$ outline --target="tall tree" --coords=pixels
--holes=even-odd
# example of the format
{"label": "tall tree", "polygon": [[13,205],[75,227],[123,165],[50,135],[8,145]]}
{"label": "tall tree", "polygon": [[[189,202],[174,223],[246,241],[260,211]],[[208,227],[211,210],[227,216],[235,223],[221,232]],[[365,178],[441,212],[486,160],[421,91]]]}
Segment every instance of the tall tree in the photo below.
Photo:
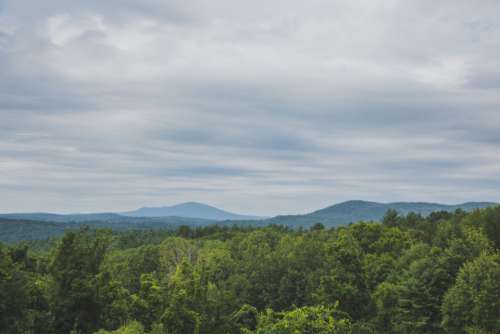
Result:
{"label": "tall tree", "polygon": [[50,270],[53,280],[51,299],[52,307],[55,317],[55,331],[59,333],[68,333],[72,330],[79,334],[92,333],[100,328],[102,304],[98,294],[99,286],[99,277],[100,267],[109,246],[110,236],[108,231],[92,231],[86,228],[76,232],[67,232],[56,249]]}
{"label": "tall tree", "polygon": [[0,243],[0,327],[2,333],[11,334],[21,333],[28,330],[29,324],[25,323],[30,300],[28,285],[25,273],[20,270],[19,266],[14,263],[7,249]]}
{"label": "tall tree", "polygon": [[442,308],[443,318],[442,325],[450,333],[462,334],[463,333],[498,333],[500,328],[500,255],[483,255],[472,261],[466,263],[460,271],[455,283],[446,294],[444,300]]}

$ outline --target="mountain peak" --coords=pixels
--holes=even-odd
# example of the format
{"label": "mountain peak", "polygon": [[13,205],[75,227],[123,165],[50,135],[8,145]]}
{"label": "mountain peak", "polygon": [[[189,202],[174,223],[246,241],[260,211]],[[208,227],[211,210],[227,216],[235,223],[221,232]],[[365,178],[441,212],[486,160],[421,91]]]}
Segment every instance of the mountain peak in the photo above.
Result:
{"label": "mountain peak", "polygon": [[227,220],[255,220],[262,219],[262,217],[250,216],[237,214],[222,210],[213,206],[198,202],[191,201],[170,206],[154,207],[144,207],[134,211],[121,213],[120,215],[138,217],[162,217],[173,216],[189,218],[196,218],[220,221]]}

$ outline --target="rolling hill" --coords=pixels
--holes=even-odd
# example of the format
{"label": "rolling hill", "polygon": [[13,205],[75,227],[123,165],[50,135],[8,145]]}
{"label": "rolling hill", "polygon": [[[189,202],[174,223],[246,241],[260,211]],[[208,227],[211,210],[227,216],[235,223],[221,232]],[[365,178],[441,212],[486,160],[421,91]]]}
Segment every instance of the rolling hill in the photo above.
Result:
{"label": "rolling hill", "polygon": [[352,223],[359,221],[380,221],[388,209],[395,209],[400,215],[405,215],[411,212],[417,213],[426,216],[433,212],[440,211],[445,211],[452,212],[458,209],[466,211],[498,205],[496,203],[488,202],[470,202],[454,205],[420,202],[405,202],[383,203],[356,200],[352,200],[333,205],[304,215],[296,215],[278,216],[265,220],[268,224],[274,224],[292,226],[302,226],[306,227],[318,222],[322,223],[328,226],[334,226]]}

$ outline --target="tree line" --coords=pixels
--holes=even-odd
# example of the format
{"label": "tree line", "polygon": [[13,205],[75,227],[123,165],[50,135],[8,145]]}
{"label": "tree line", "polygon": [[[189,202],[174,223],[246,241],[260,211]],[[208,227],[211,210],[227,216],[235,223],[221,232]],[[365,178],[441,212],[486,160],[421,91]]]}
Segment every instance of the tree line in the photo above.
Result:
{"label": "tree line", "polygon": [[500,333],[500,207],[472,211],[436,212],[425,218],[415,213],[402,216],[390,209],[381,223],[365,222],[329,229],[319,223],[306,230],[275,226],[255,228],[210,226],[201,228],[180,227],[175,231],[133,231],[122,233],[86,228],[68,232],[60,239],[9,246],[0,244],[0,333],[66,334],[119,333],[221,334],[372,333],[424,333],[483,334]]}

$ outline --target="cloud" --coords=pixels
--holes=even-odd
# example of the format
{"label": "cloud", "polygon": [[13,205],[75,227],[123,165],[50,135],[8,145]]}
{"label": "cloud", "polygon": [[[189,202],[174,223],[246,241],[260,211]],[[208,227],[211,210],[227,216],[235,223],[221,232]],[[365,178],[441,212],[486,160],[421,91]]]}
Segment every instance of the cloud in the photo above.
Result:
{"label": "cloud", "polygon": [[0,211],[119,211],[145,205],[161,205],[190,200],[203,201],[241,212],[267,215],[310,211],[338,201],[356,198],[385,201],[412,200],[455,202],[470,200],[499,200],[500,146],[499,92],[500,44],[500,3],[494,0],[473,4],[469,1],[427,1],[409,2],[387,1],[255,1],[250,3],[191,1],[55,1],[34,2],[6,0],[0,6],[0,202]]}

